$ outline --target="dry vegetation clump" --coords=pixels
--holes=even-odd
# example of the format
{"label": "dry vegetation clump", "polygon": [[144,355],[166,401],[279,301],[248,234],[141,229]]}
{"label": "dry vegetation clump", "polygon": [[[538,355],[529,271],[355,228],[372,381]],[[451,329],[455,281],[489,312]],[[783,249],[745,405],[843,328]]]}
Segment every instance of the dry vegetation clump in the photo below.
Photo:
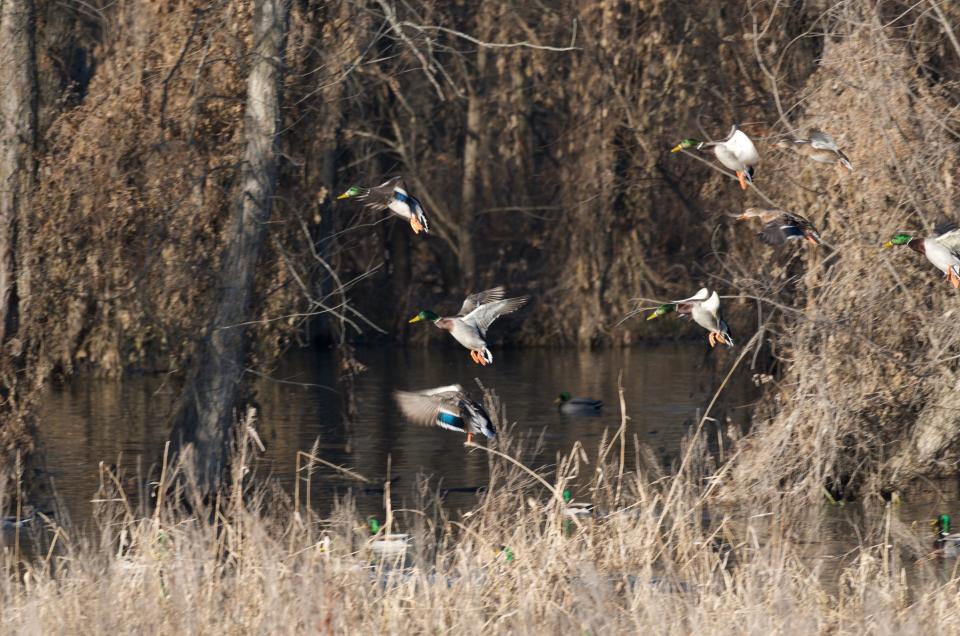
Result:
{"label": "dry vegetation clump", "polygon": [[767,195],[810,217],[821,229],[830,247],[785,263],[758,275],[753,267],[733,266],[724,274],[772,319],[771,334],[782,375],[755,419],[755,431],[736,471],[736,490],[752,482],[758,491],[785,490],[816,499],[824,485],[843,496],[897,489],[920,475],[956,474],[957,353],[960,349],[955,292],[936,269],[915,252],[884,252],[879,245],[901,229],[926,237],[940,221],[960,221],[954,203],[960,140],[953,131],[960,120],[949,113],[960,88],[957,81],[932,83],[928,75],[916,71],[936,53],[936,21],[913,20],[886,22],[884,15],[845,5],[833,7],[823,22],[829,29],[818,71],[800,93],[803,113],[796,126],[840,131],[842,145],[849,148],[856,172],[844,175],[809,162],[791,171],[796,159],[771,153],[776,166]]}
{"label": "dry vegetation clump", "polygon": [[241,64],[243,40],[249,21],[243,6],[196,14],[185,8],[158,3],[147,7],[130,5],[118,10],[96,55],[100,62],[88,88],[87,100],[60,116],[46,132],[48,147],[39,169],[40,180],[35,202],[39,212],[28,220],[29,254],[24,266],[34,278],[24,302],[22,337],[32,345],[30,368],[44,378],[54,369],[68,375],[76,365],[88,362],[100,373],[115,374],[129,368],[164,368],[177,365],[196,333],[211,290],[210,272],[215,271],[222,243],[219,232],[231,206],[232,181],[236,178],[242,147],[237,132],[241,127],[245,67]]}
{"label": "dry vegetation clump", "polygon": [[[839,562],[822,544],[821,527],[802,507],[753,505],[747,491],[740,505],[724,508],[711,502],[712,483],[702,478],[711,465],[701,442],[688,445],[684,469],[667,481],[648,471],[623,472],[621,454],[634,451],[617,433],[600,449],[598,457],[588,458],[576,447],[551,470],[535,473],[513,460],[525,451],[505,428],[503,439],[490,452],[490,484],[473,509],[456,518],[444,513],[437,496],[425,486],[418,501],[388,513],[386,532],[409,532],[412,542],[406,557],[377,557],[369,550],[372,538],[349,498],[339,500],[322,519],[303,501],[293,501],[278,488],[245,472],[252,459],[242,443],[234,459],[234,483],[211,503],[192,498],[189,486],[176,497],[167,486],[184,483],[173,466],[167,468],[154,491],[163,493],[163,501],[126,494],[124,477],[104,468],[96,537],[49,524],[46,536],[22,562],[12,548],[3,552],[6,574],[0,578],[0,615],[7,631],[18,633],[114,631],[159,633],[430,633],[440,630],[479,630],[491,633],[805,633],[899,633],[957,629],[956,601],[960,578],[939,579],[923,547],[896,520],[891,508],[865,508],[857,523],[858,545]],[[595,507],[592,517],[567,518],[559,492],[568,487]]]}

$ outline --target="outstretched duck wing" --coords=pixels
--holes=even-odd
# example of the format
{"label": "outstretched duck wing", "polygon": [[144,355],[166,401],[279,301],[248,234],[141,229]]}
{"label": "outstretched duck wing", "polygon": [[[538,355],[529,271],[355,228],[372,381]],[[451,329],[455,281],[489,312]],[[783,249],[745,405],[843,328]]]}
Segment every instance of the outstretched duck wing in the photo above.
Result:
{"label": "outstretched duck wing", "polygon": [[704,287],[699,290],[695,295],[689,298],[680,300],[672,301],[671,305],[672,304],[682,304],[699,302],[703,302],[709,298],[709,290]]}
{"label": "outstretched duck wing", "polygon": [[508,299],[500,300],[481,305],[462,318],[463,322],[476,326],[482,334],[485,334],[490,325],[500,316],[514,312],[521,307],[529,300],[529,296],[524,296]]}
{"label": "outstretched duck wing", "polygon": [[715,290],[702,304],[702,308],[706,311],[713,315],[717,315],[720,305],[720,300],[718,295]]}
{"label": "outstretched duck wing", "polygon": [[[428,391],[418,392],[394,391],[394,398],[405,418],[416,425],[425,426],[436,426],[462,432],[464,428],[462,418],[457,407],[456,393],[444,391],[452,387],[441,387]],[[438,391],[441,393],[431,394],[430,391]]]}
{"label": "outstretched duck wing", "polygon": [[770,245],[778,246],[784,244],[790,240],[801,239],[805,237],[805,233],[801,225],[788,215],[783,215],[766,224],[758,234],[760,240]]}
{"label": "outstretched duck wing", "polygon": [[505,290],[503,286],[498,286],[487,290],[471,294],[466,298],[456,316],[465,316],[473,311],[480,306],[503,299],[505,295]]}
{"label": "outstretched duck wing", "polygon": [[757,163],[759,160],[759,154],[751,139],[742,131],[735,128],[725,145],[734,153],[738,160],[745,164],[750,165]]}
{"label": "outstretched duck wing", "polygon": [[[937,242],[938,242],[949,250],[955,257],[960,258],[960,228],[955,229],[950,229],[939,234],[936,238]],[[945,229],[950,226],[940,226],[941,229]]]}
{"label": "outstretched duck wing", "polygon": [[822,131],[814,129],[809,131],[809,142],[813,148],[835,151],[838,151],[839,149],[834,139],[828,134]]}

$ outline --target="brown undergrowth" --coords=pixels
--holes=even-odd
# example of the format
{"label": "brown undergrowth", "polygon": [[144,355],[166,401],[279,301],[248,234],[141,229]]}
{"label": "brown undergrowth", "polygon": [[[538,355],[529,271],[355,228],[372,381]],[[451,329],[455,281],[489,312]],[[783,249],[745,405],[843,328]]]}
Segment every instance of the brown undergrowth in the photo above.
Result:
{"label": "brown undergrowth", "polygon": [[[251,412],[242,424],[233,464],[233,484],[211,501],[197,500],[176,466],[167,466],[157,481],[139,486],[158,495],[138,499],[122,476],[106,469],[96,498],[98,529],[94,537],[60,527],[48,518],[30,557],[9,549],[3,552],[5,575],[0,578],[0,616],[7,631],[18,633],[114,631],[159,633],[414,633],[478,629],[492,633],[786,633],[912,633],[956,630],[960,578],[940,575],[911,529],[901,526],[890,506],[865,508],[853,523],[843,556],[830,553],[819,513],[813,508],[753,501],[747,488],[736,506],[717,503],[712,475],[717,469],[700,439],[688,439],[682,466],[665,478],[621,430],[607,437],[595,457],[586,457],[577,445],[552,468],[534,472],[517,460],[526,451],[507,425],[494,445],[464,450],[489,454],[489,484],[472,509],[455,518],[445,511],[436,492],[424,485],[415,501],[399,506],[387,496],[387,527],[373,538],[349,497],[337,500],[321,517],[307,500],[295,501],[276,484],[248,473],[254,451],[247,434],[255,423]],[[372,543],[398,531],[410,536],[405,556],[376,556]],[[560,494],[567,488],[594,507],[590,516],[569,517]],[[640,470],[623,472],[624,453],[639,453]],[[25,530],[20,545],[32,546]]]}

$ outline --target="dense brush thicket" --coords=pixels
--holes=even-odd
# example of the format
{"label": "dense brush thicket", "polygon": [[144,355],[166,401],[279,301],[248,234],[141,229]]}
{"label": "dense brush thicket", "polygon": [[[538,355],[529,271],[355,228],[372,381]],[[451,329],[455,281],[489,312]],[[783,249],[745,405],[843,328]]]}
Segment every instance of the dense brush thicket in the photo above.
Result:
{"label": "dense brush thicket", "polygon": [[[294,340],[378,337],[402,341],[426,332],[406,332],[405,319],[419,308],[454,306],[462,292],[497,284],[535,297],[514,337],[524,345],[628,343],[652,333],[642,320],[613,327],[640,296],[679,297],[707,284],[727,295],[726,312],[740,344],[760,328],[776,372],[732,479],[745,484],[753,478],[817,493],[810,485],[880,476],[877,485],[951,465],[957,397],[957,296],[930,265],[913,253],[881,254],[878,244],[899,228],[928,232],[941,217],[957,219],[954,194],[960,134],[960,6],[950,3],[879,2],[872,0],[737,3],[592,0],[484,2],[296,1],[288,39],[282,167],[277,199],[259,272],[255,357],[265,363]],[[40,84],[37,185],[18,245],[22,372],[32,383],[85,366],[110,375],[132,368],[183,370],[208,319],[225,222],[236,202],[251,21],[249,2],[38,2],[37,50]],[[755,139],[762,156],[754,190],[741,193],[732,180],[668,149],[683,137],[721,138],[735,122]],[[332,200],[340,190],[401,172],[428,209],[431,237],[414,237],[404,223]],[[768,249],[728,215],[768,201],[806,215],[821,228],[827,248]],[[776,141],[819,127],[835,136],[857,169],[848,174],[774,148]]]}

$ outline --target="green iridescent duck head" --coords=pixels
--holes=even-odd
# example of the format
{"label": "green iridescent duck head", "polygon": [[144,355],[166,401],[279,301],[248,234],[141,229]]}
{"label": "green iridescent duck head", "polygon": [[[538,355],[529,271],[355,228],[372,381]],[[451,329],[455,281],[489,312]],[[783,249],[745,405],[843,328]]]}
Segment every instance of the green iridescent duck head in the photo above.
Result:
{"label": "green iridescent duck head", "polygon": [[672,312],[676,310],[677,306],[676,304],[665,304],[660,306],[653,312],[647,317],[647,320],[653,320],[659,317]]}
{"label": "green iridescent duck head", "polygon": [[424,310],[419,312],[416,316],[409,320],[409,323],[414,323],[422,321],[428,321],[435,322],[439,320],[440,316],[433,312],[429,310]]}
{"label": "green iridescent duck head", "polygon": [[352,186],[346,191],[338,196],[337,199],[345,199],[357,196],[362,193],[362,189],[358,186]]}
{"label": "green iridescent duck head", "polygon": [[891,248],[895,246],[900,246],[908,244],[914,237],[910,235],[905,233],[898,233],[890,240],[883,244],[882,248]]}
{"label": "green iridescent duck head", "polygon": [[680,152],[682,150],[687,150],[693,148],[698,149],[702,142],[696,139],[686,138],[681,141],[681,142],[671,149],[672,153]]}

